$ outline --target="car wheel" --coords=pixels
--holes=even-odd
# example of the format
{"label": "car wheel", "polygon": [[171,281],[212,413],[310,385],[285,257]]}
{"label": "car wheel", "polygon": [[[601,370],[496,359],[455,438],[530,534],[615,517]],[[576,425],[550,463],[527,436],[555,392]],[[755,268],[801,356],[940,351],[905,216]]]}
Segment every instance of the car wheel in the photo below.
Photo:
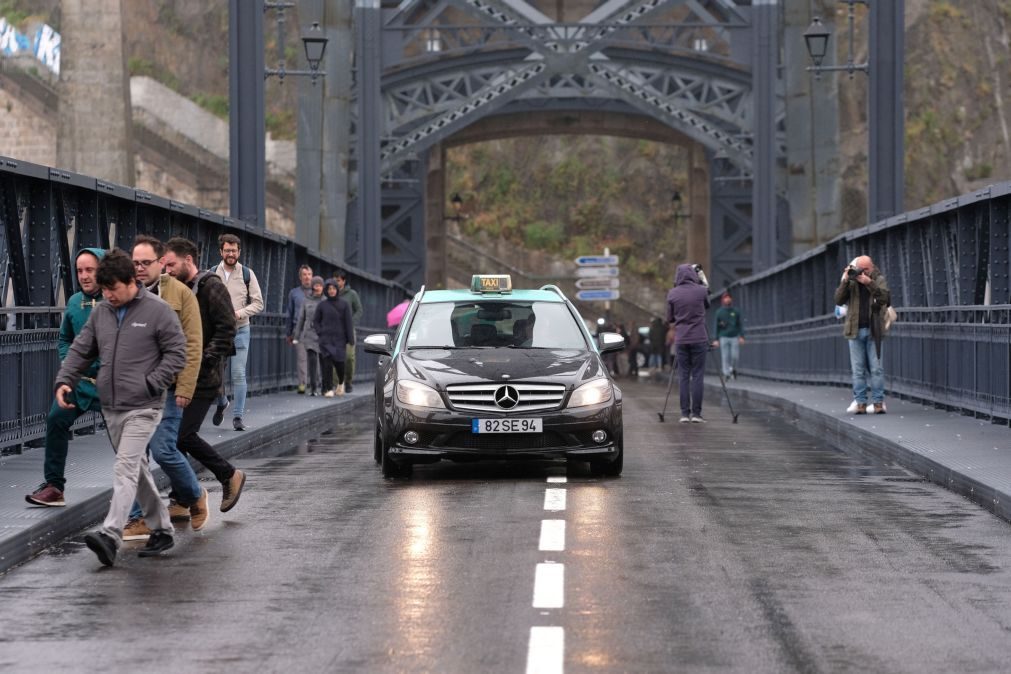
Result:
{"label": "car wheel", "polygon": [[381,459],[380,463],[382,471],[383,477],[388,478],[407,477],[411,476],[413,467],[410,463],[400,464],[396,463],[389,455],[389,447],[383,444],[381,451]]}
{"label": "car wheel", "polygon": [[617,456],[612,460],[597,461],[591,463],[591,472],[595,475],[610,477],[617,477],[621,475],[623,468],[623,439],[618,444]]}

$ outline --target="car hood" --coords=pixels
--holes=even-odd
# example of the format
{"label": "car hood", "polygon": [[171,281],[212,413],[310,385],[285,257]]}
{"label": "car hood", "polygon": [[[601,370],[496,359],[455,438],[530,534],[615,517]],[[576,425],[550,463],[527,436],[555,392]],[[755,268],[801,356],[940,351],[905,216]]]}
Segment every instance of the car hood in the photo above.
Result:
{"label": "car hood", "polygon": [[423,381],[439,389],[454,384],[510,381],[514,382],[531,381],[559,383],[571,387],[606,374],[596,353],[582,350],[518,349],[416,349],[402,353],[398,360],[399,375]]}

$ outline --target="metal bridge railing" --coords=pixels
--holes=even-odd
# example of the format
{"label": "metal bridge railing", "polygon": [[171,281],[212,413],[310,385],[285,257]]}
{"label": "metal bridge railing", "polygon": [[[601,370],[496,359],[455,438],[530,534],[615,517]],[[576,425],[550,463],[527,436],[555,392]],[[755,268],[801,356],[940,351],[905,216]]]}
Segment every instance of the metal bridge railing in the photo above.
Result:
{"label": "metal bridge railing", "polygon": [[[0,453],[16,452],[26,443],[39,443],[45,434],[45,420],[53,400],[52,384],[59,367],[57,340],[65,300],[77,290],[73,259],[83,247],[128,247],[137,233],[149,233],[163,240],[178,235],[194,240],[201,252],[200,266],[205,269],[219,262],[217,236],[226,232],[237,234],[242,242],[242,262],[256,273],[264,296],[265,312],[253,318],[247,376],[250,394],[274,392],[296,384],[295,352],[285,341],[287,292],[298,283],[298,267],[308,263],[316,273],[327,278],[343,267],[348,273],[350,286],[359,293],[364,310],[358,330],[358,337],[384,330],[386,311],[411,294],[403,286],[348,266],[272,232],[183,203],[89,177],[0,156],[0,370],[5,374],[0,391]],[[375,373],[375,358],[366,356],[359,345],[355,381],[368,381]],[[95,415],[85,415],[76,427],[96,424]]]}
{"label": "metal bridge railing", "polygon": [[[772,269],[734,283],[728,289],[744,315],[747,342],[741,351],[740,372],[751,376],[802,383],[850,385],[851,379],[848,348],[840,322],[833,317],[833,294],[845,266],[857,255],[869,254],[887,278],[898,317],[883,345],[887,395],[897,395],[1011,424],[1011,183],[1003,183],[852,231]],[[712,297],[715,312],[720,292]]]}

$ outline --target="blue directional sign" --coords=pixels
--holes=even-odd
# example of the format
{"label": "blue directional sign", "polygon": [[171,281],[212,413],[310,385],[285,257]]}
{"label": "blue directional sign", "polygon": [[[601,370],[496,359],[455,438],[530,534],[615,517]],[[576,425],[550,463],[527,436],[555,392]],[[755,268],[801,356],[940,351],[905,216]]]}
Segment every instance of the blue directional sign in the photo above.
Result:
{"label": "blue directional sign", "polygon": [[602,255],[600,256],[582,256],[575,258],[575,263],[580,266],[605,266],[603,265],[616,266],[619,264],[619,257],[616,255]]}
{"label": "blue directional sign", "polygon": [[581,290],[576,292],[576,299],[583,301],[608,301],[619,300],[620,294],[618,290],[608,289],[610,290]]}

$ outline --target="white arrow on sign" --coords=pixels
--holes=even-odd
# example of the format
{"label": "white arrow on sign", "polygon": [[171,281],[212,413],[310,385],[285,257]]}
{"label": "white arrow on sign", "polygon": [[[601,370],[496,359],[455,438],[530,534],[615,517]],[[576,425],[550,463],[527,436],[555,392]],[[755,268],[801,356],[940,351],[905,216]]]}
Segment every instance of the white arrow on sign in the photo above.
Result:
{"label": "white arrow on sign", "polygon": [[611,301],[619,299],[620,295],[619,290],[581,290],[576,293],[576,299],[583,301]]}
{"label": "white arrow on sign", "polygon": [[577,268],[576,273],[577,277],[583,278],[600,277],[617,277],[619,274],[619,270],[617,267],[605,266],[599,266],[595,267],[583,267]]}
{"label": "white arrow on sign", "polygon": [[580,266],[603,266],[608,265],[617,266],[619,263],[619,257],[616,255],[602,255],[600,256],[581,256],[574,259],[575,263]]}
{"label": "white arrow on sign", "polygon": [[614,289],[619,288],[620,284],[619,278],[607,277],[602,278],[580,278],[575,281],[575,286],[579,289]]}

